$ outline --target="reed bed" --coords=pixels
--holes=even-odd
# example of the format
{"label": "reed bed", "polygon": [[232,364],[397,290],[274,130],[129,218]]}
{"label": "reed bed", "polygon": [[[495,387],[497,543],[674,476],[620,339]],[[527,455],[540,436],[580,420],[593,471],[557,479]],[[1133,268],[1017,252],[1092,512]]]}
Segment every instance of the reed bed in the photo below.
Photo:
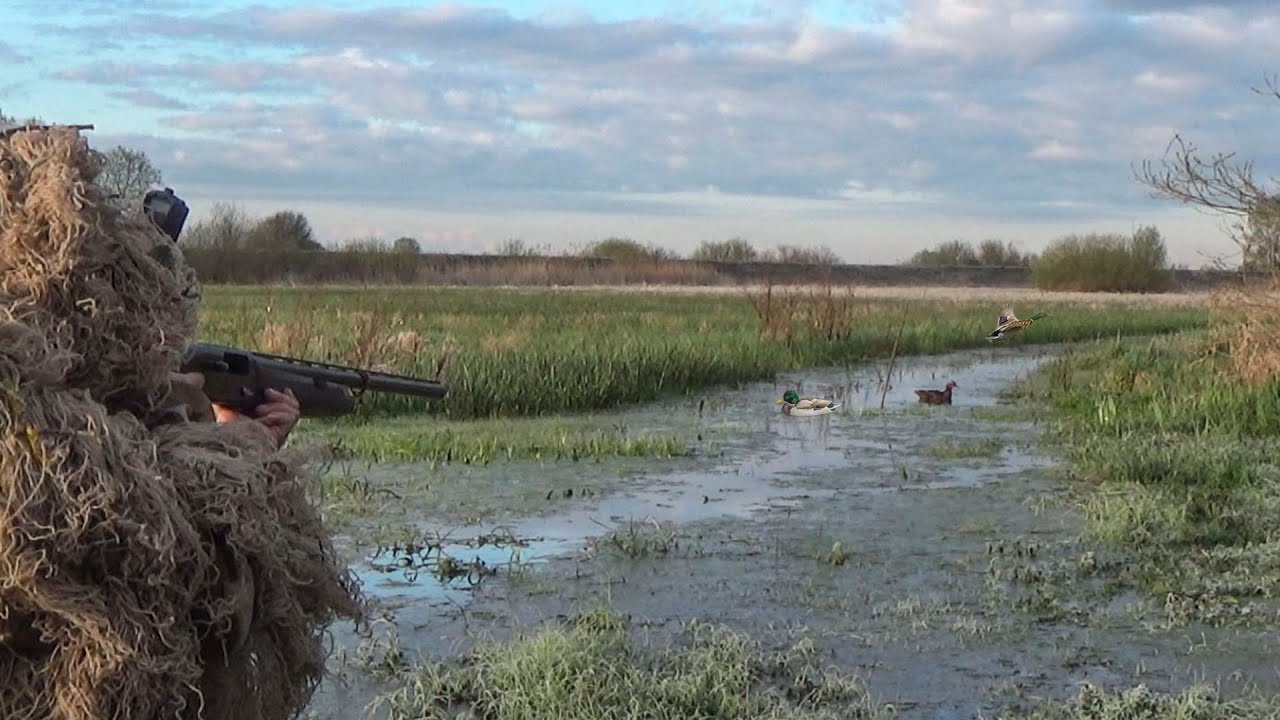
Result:
{"label": "reed bed", "polygon": [[[514,417],[603,409],[695,391],[705,387],[764,379],[783,368],[839,366],[889,355],[897,338],[898,354],[924,354],[983,347],[1001,304],[990,302],[867,298],[826,288],[760,288],[724,295],[532,289],[276,287],[216,286],[207,288],[199,329],[199,339],[279,354],[377,368],[424,377],[439,375],[449,388],[448,398],[435,402],[381,394],[367,397],[359,413],[364,418],[425,411],[454,419]],[[1047,343],[1172,332],[1203,326],[1208,320],[1204,308],[1179,306],[1115,307],[1061,302],[1035,305],[1054,314],[1017,339],[1021,343]]]}

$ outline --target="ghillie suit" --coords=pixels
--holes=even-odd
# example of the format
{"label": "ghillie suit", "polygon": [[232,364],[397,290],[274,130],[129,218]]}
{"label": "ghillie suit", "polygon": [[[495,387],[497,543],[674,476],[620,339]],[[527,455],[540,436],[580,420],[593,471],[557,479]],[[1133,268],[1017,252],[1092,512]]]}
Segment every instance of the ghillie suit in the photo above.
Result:
{"label": "ghillie suit", "polygon": [[358,591],[303,491],[308,479],[255,423],[198,423],[170,414],[171,377],[195,333],[200,289],[177,247],[142,215],[123,214],[94,183],[103,160],[73,128],[25,128],[0,135],[0,718],[67,720],[122,718],[141,720],[276,720],[295,716],[309,700],[324,670],[325,627],[337,617],[364,618]]}

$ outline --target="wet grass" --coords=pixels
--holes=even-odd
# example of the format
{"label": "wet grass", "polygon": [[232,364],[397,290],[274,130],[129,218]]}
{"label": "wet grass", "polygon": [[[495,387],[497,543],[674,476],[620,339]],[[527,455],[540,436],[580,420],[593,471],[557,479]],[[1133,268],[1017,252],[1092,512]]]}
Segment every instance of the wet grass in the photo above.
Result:
{"label": "wet grass", "polygon": [[1275,699],[1253,697],[1223,701],[1209,685],[1195,685],[1176,693],[1158,693],[1144,685],[1118,690],[1107,690],[1087,682],[1079,691],[1077,696],[1066,702],[1045,702],[1025,714],[1001,714],[999,720],[1256,720],[1280,718],[1280,703]]}
{"label": "wet grass", "polygon": [[[276,354],[389,370],[421,377],[442,376],[450,395],[441,402],[374,393],[362,401],[361,418],[423,411],[454,419],[530,416],[609,408],[684,394],[702,388],[765,379],[779,369],[842,365],[899,354],[924,354],[983,347],[1001,302],[877,299],[824,290],[745,294],[692,294],[533,289],[457,288],[206,287],[199,339]],[[1206,324],[1204,308],[1162,306],[1113,308],[1095,303],[1048,302],[1035,308],[1054,314],[1017,339],[1017,343],[1048,343],[1173,332]]]}
{"label": "wet grass", "polygon": [[1084,536],[1112,566],[1113,588],[1134,587],[1149,597],[1163,599],[1166,622],[1177,624],[1200,620],[1216,624],[1280,622],[1280,607],[1274,601],[1280,585],[1280,475],[1275,459],[1280,446],[1280,382],[1249,383],[1236,378],[1202,335],[1191,335],[1138,342],[1105,342],[1054,361],[1017,392],[1023,396],[1047,400],[1060,414],[1051,440],[1069,461],[1071,476],[1086,484],[1079,501],[1086,520]]}
{"label": "wet grass", "polygon": [[709,451],[710,447],[680,432],[633,432],[624,426],[589,419],[510,418],[442,422],[432,418],[395,417],[371,421],[308,423],[300,425],[296,436],[300,441],[330,444],[345,454],[376,462],[423,462],[433,466],[442,464],[487,465],[495,461],[526,460],[598,461],[607,457],[634,457],[667,458],[688,456],[698,450]]}
{"label": "wet grass", "polygon": [[611,718],[652,720],[698,718],[823,719],[888,717],[886,710],[874,704],[859,678],[828,668],[812,644],[803,642],[778,652],[767,651],[756,641],[722,627],[695,621],[687,626],[680,643],[655,648],[633,640],[627,618],[611,611],[589,611],[575,615],[562,627],[548,626],[505,643],[480,644],[459,662],[424,661],[401,673],[406,685],[384,699],[390,720],[412,720],[463,716],[511,719],[557,717],[565,720]]}

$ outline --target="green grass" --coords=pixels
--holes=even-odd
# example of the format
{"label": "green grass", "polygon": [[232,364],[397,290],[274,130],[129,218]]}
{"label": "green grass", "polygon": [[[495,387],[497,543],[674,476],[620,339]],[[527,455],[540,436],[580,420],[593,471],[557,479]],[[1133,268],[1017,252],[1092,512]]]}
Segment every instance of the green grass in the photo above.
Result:
{"label": "green grass", "polygon": [[1280,381],[1251,386],[1220,372],[1222,359],[1201,352],[1206,345],[1198,334],[1144,341],[1102,343],[1052,362],[1018,392],[1024,396],[1048,401],[1059,414],[1051,438],[1069,460],[1073,476],[1093,486],[1080,500],[1086,517],[1085,538],[1120,557],[1128,579],[1154,597],[1164,599],[1170,617],[1222,622],[1280,619],[1269,601],[1280,589],[1280,473],[1276,465],[1280,424]]}
{"label": "green grass", "polygon": [[688,437],[672,432],[648,432],[631,434],[626,428],[591,421],[532,418],[465,420],[446,423],[409,417],[397,417],[370,421],[359,420],[340,422],[308,423],[300,425],[296,437],[301,440],[327,443],[355,456],[378,462],[426,462],[433,465],[450,463],[484,465],[500,460],[577,460],[607,457],[645,457],[668,458],[692,455],[696,448]]}
{"label": "green grass", "polygon": [[[855,299],[844,304],[806,297],[789,310],[777,303],[769,312],[769,334],[747,296],[465,288],[300,288],[208,286],[198,339],[274,353],[361,366],[384,364],[395,371],[423,377],[433,374],[444,347],[451,348],[441,377],[450,390],[446,400],[432,402],[385,394],[367,396],[359,412],[365,417],[424,411],[455,419],[530,416],[610,408],[687,393],[711,386],[766,379],[779,369],[842,365],[890,356],[896,343],[898,354],[925,354],[984,347],[1000,303],[918,302]],[[1148,307],[1134,310],[1049,303],[1037,308],[1054,314],[1017,338],[1016,343],[1047,343],[1172,332],[1205,325],[1203,309]],[[396,333],[421,342],[418,348],[391,348]]]}
{"label": "green grass", "polygon": [[595,720],[603,718],[662,720],[706,719],[824,719],[888,717],[886,710],[872,703],[859,678],[828,668],[811,643],[801,643],[780,652],[767,652],[747,637],[716,625],[692,622],[681,645],[655,649],[630,639],[627,619],[608,610],[577,614],[563,627],[549,626],[509,642],[480,645],[459,663],[426,662],[404,671],[402,658],[376,665],[390,668],[405,681],[402,689],[382,699],[391,720],[401,720],[456,717],[459,710],[470,711],[470,716],[518,720],[540,718]]}

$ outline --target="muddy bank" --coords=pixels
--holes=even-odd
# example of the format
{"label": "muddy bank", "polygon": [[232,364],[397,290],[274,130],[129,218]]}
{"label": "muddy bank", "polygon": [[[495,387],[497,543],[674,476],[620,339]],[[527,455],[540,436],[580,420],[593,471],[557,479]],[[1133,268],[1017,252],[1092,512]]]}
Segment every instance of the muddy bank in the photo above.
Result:
{"label": "muddy bank", "polygon": [[[718,437],[715,453],[660,463],[520,464],[484,469],[439,468],[428,504],[416,504],[408,494],[378,511],[380,521],[422,538],[438,532],[467,543],[441,543],[444,553],[461,568],[481,560],[484,570],[441,582],[426,571],[407,578],[390,553],[349,542],[352,562],[384,604],[389,622],[374,629],[384,639],[393,629],[401,650],[440,658],[464,651],[479,637],[501,637],[602,602],[641,621],[645,638],[667,638],[692,618],[719,622],[779,645],[808,636],[839,666],[860,673],[876,700],[895,703],[902,718],[971,718],[1042,697],[1074,697],[1078,682],[1174,689],[1200,679],[1221,683],[1226,693],[1253,684],[1279,690],[1267,655],[1275,634],[1192,627],[1164,630],[1152,625],[1155,609],[1131,597],[1115,597],[1088,571],[1089,555],[1073,541],[1080,522],[1050,460],[1036,448],[1041,426],[1035,412],[1001,403],[999,393],[1060,349],[1013,346],[927,358],[900,359],[880,409],[884,365],[780,374],[776,383],[759,383],[619,414],[631,426],[659,425],[673,418]],[[343,682],[327,681],[312,707],[316,718],[342,717],[394,683],[378,684],[364,671],[348,671]],[[839,414],[815,418],[784,418],[772,401],[788,388],[842,400]],[[920,406],[912,389],[943,386],[950,378],[958,383],[953,406]],[[369,482],[407,489],[412,468],[377,468]],[[359,641],[337,627],[338,640],[354,653]],[[484,516],[483,522],[463,522],[470,511]]]}

